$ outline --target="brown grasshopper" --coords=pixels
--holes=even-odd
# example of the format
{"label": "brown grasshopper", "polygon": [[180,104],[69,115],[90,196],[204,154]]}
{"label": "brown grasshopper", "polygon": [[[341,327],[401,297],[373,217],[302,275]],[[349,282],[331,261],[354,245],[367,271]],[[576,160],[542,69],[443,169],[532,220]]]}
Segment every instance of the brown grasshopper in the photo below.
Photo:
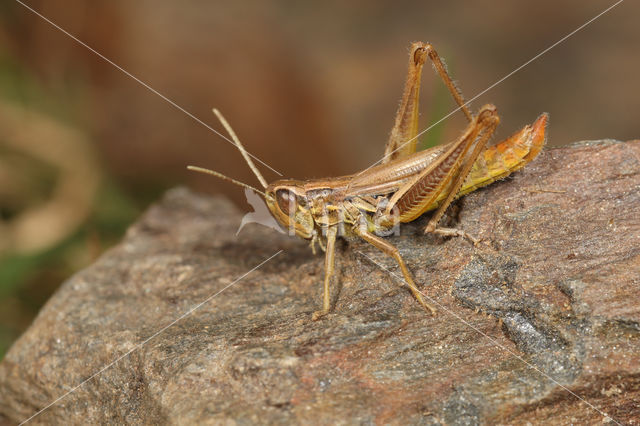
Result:
{"label": "brown grasshopper", "polygon": [[[545,142],[547,114],[542,114],[535,122],[498,144],[487,148],[487,144],[500,120],[493,105],[484,105],[475,116],[468,109],[460,92],[454,84],[438,54],[430,44],[418,42],[411,45],[408,75],[400,107],[382,160],[376,165],[356,174],[340,177],[309,180],[283,179],[267,184],[230,126],[218,111],[214,111],[234,141],[265,190],[261,191],[213,171],[192,166],[188,169],[211,174],[255,191],[263,196],[271,213],[278,222],[300,237],[309,240],[314,254],[316,242],[325,253],[325,267],[323,309],[314,313],[312,318],[316,320],[330,311],[330,281],[334,271],[335,245],[336,237],[361,238],[395,259],[413,295],[425,309],[435,312],[434,308],[425,302],[397,248],[381,237],[400,223],[413,221],[427,211],[438,208],[423,232],[447,236],[464,236],[477,244],[478,240],[460,229],[438,227],[439,222],[448,206],[457,198],[504,177],[528,163],[539,153]],[[419,110],[419,92],[422,68],[428,57],[469,122],[464,132],[455,141],[416,153]]]}

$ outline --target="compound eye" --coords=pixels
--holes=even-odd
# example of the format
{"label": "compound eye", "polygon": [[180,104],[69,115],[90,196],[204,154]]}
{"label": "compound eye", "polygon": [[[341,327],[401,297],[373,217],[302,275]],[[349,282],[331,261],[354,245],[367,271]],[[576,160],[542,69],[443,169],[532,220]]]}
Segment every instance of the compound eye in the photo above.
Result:
{"label": "compound eye", "polygon": [[296,197],[294,193],[290,191],[283,189],[279,189],[281,190],[276,191],[276,198],[278,205],[283,212],[289,214],[295,212],[296,208]]}

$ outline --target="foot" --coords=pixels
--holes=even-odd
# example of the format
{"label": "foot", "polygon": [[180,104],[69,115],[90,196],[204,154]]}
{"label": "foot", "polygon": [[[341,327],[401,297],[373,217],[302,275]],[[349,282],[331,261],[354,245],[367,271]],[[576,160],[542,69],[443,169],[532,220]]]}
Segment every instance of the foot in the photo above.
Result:
{"label": "foot", "polygon": [[422,298],[422,294],[417,288],[411,287],[409,287],[414,296],[422,306],[423,308],[431,313],[431,315],[435,315],[438,311],[432,306],[423,300],[425,299]]}
{"label": "foot", "polygon": [[472,242],[475,247],[476,247],[480,244],[481,240],[462,230],[454,228],[437,228],[430,230],[425,228],[425,233],[432,233],[444,236],[449,236],[462,237],[467,239]]}
{"label": "foot", "polygon": [[419,302],[425,309],[433,315],[435,315],[437,312],[436,308],[426,302],[425,302],[420,293],[418,293],[414,292],[414,295]]}
{"label": "foot", "polygon": [[327,315],[329,312],[329,310],[318,310],[320,311],[315,311],[312,315],[312,321],[316,321]]}

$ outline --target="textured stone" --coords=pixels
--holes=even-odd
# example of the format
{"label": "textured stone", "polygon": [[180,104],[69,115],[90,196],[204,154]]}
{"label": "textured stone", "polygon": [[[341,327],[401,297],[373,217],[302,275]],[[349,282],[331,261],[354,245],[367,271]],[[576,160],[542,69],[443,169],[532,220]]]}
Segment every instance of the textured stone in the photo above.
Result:
{"label": "textured stone", "polygon": [[[121,244],[102,256],[95,264],[68,280],[44,307],[30,329],[17,341],[0,365],[0,415],[9,421],[23,421],[109,364],[114,363],[32,420],[38,423],[218,423],[230,420],[242,423],[528,424],[591,424],[611,421],[604,413],[622,424],[638,424],[640,408],[640,142],[601,141],[546,151],[535,162],[508,179],[458,200],[449,220],[488,243],[475,248],[463,239],[442,239],[420,233],[428,217],[402,227],[402,235],[389,238],[399,248],[421,289],[439,309],[437,316],[428,316],[403,286],[378,264],[398,275],[395,262],[364,242],[339,244],[336,282],[333,287],[334,310],[320,321],[311,322],[311,313],[321,305],[323,258],[312,255],[307,243],[252,224],[235,236],[242,214],[227,201],[195,194],[185,189],[172,190],[131,228]],[[279,254],[252,273],[247,272],[281,250]]]}

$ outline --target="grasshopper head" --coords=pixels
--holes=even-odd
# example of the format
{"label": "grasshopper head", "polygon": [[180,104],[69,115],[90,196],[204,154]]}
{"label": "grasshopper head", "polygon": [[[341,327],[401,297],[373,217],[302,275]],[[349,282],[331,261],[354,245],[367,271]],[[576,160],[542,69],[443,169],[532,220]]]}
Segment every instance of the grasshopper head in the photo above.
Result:
{"label": "grasshopper head", "polygon": [[314,231],[314,222],[310,211],[307,205],[308,203],[304,192],[300,187],[300,183],[292,180],[279,180],[267,186],[265,191],[266,195],[265,199],[268,207],[272,214],[278,222],[288,229],[294,230],[296,235],[306,239],[312,238]]}

